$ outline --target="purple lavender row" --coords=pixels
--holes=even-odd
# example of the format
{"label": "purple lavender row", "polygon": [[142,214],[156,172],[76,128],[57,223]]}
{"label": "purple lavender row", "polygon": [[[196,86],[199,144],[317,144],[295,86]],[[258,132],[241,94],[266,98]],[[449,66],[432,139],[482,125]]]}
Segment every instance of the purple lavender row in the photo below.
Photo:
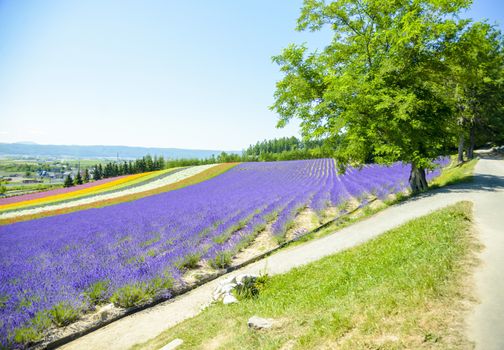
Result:
{"label": "purple lavender row", "polygon": [[272,228],[282,237],[285,233],[285,228],[299,209],[308,206],[321,211],[328,205],[336,205],[352,197],[357,197],[385,186],[386,192],[395,191],[407,183],[408,169],[400,164],[389,167],[369,166],[360,171],[353,170],[344,175],[338,175],[332,159],[263,163],[244,163],[217,177],[196,185],[126,203],[23,222],[0,227],[0,343],[9,344],[14,329],[24,326],[40,311],[50,309],[60,302],[70,303],[76,307],[86,307],[89,301],[82,295],[88,288],[101,281],[108,281],[107,296],[111,295],[119,288],[170,274],[177,279],[180,274],[180,262],[195,255],[211,260],[223,252],[235,252],[237,247],[255,234],[254,229],[265,224],[274,211],[278,214]]}

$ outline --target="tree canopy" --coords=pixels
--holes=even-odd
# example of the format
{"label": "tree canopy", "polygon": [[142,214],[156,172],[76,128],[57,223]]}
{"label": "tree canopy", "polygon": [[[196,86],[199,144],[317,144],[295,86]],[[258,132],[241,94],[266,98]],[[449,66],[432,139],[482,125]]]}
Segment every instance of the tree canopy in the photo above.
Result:
{"label": "tree canopy", "polygon": [[333,32],[333,40],[322,50],[309,53],[305,45],[290,45],[274,58],[284,76],[276,85],[275,102],[271,108],[279,114],[278,126],[283,127],[293,118],[301,119],[301,130],[304,138],[328,137],[338,139],[335,156],[342,171],[349,165],[360,165],[371,159],[379,163],[389,164],[398,161],[411,164],[410,184],[414,191],[426,189],[425,169],[432,168],[434,160],[454,146],[455,138],[460,128],[454,115],[454,101],[447,89],[452,89],[447,82],[452,73],[451,61],[447,58],[470,22],[458,19],[457,14],[472,3],[468,0],[339,0],[328,3],[316,0],[305,0],[298,22],[298,30],[317,30],[329,25]]}
{"label": "tree canopy", "polygon": [[64,183],[64,187],[70,187],[74,186],[74,183],[72,178],[71,175],[67,175],[65,178]]}
{"label": "tree canopy", "polygon": [[467,157],[472,159],[474,146],[476,142],[482,143],[490,141],[504,141],[504,128],[503,89],[504,77],[503,72],[504,56],[502,48],[502,35],[496,28],[487,23],[478,22],[476,23],[467,23],[464,28],[448,47],[446,59],[450,68],[450,74],[448,78],[455,111],[459,127],[459,162],[463,161],[464,142],[469,137],[469,145],[467,149]]}

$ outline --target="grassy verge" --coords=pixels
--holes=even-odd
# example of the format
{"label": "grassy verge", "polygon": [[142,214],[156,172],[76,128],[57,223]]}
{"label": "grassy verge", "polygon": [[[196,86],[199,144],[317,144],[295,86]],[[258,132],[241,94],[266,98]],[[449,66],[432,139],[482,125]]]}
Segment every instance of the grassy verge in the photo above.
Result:
{"label": "grassy verge", "polygon": [[26,185],[18,185],[10,186],[6,187],[7,191],[6,190],[6,195],[7,195],[12,191],[41,191],[55,189],[64,187],[63,186],[63,184],[30,184]]}
{"label": "grassy verge", "polygon": [[[199,315],[178,325],[145,344],[135,346],[135,349],[157,349],[176,338],[184,339],[182,349],[333,349],[465,348],[470,345],[462,332],[462,311],[464,303],[470,295],[466,287],[468,271],[474,264],[475,239],[471,234],[471,203],[464,202],[412,221],[360,246],[278,276],[271,277],[257,298],[230,305],[217,304],[206,309]],[[254,315],[275,319],[278,326],[266,331],[250,331],[247,326],[247,319]]]}
{"label": "grassy verge", "polygon": [[223,163],[215,166],[200,173],[177,182],[151,190],[127,195],[99,201],[83,205],[48,211],[30,215],[19,216],[0,220],[0,225],[5,225],[23,221],[31,220],[44,217],[64,214],[87,209],[107,206],[135,200],[149,196],[166,192],[178,189],[199,183],[208,180],[221,174],[229,170],[239,163]]}
{"label": "grassy verge", "polygon": [[437,188],[442,187],[448,185],[472,181],[472,175],[474,171],[475,166],[478,160],[474,158],[473,160],[459,164],[454,162],[448,167],[443,170],[440,176],[435,179],[434,180],[431,185],[432,188]]}

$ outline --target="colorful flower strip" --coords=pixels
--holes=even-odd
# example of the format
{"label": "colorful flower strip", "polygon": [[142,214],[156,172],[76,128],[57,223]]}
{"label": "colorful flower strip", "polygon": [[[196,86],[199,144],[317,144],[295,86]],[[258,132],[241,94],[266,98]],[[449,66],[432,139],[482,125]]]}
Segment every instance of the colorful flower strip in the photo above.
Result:
{"label": "colorful flower strip", "polygon": [[116,177],[98,180],[83,184],[72,187],[65,188],[61,188],[38,192],[27,194],[2,198],[0,198],[0,206],[8,204],[17,203],[35,199],[38,199],[54,195],[67,193],[107,183],[121,179],[128,176],[127,174],[122,176]]}
{"label": "colorful flower strip", "polygon": [[146,197],[171,191],[176,190],[202,182],[213,178],[228,171],[240,163],[224,163],[215,165],[206,170],[192,176],[170,184],[153,189],[136,193],[133,193],[113,198],[99,200],[81,205],[64,207],[57,209],[48,210],[36,213],[21,215],[4,218],[0,214],[0,225],[8,225],[13,223],[27,221],[47,217],[65,214],[88,209],[104,207],[137,200]]}
{"label": "colorful flower strip", "polygon": [[0,211],[2,211],[43,204],[46,203],[50,203],[72,198],[77,198],[84,195],[97,192],[104,191],[117,186],[139,179],[143,178],[149,175],[153,174],[153,172],[149,172],[147,173],[143,173],[130,175],[105,183],[100,184],[86,188],[73,191],[66,193],[62,193],[35,199],[23,201],[23,202],[0,205]]}
{"label": "colorful flower strip", "polygon": [[0,213],[0,217],[5,218],[52,210],[73,206],[83,205],[97,201],[145,191],[153,189],[176,182],[196,174],[216,165],[211,165],[204,165],[185,168],[178,171],[176,171],[165,177],[156,177],[155,181],[151,181],[146,183],[142,183],[137,186],[130,186],[121,190],[85,196],[84,197],[74,198],[68,201],[58,201],[54,203],[50,203],[46,205],[27,208],[23,208]]}
{"label": "colorful flower strip", "polygon": [[[181,171],[186,168],[173,168],[165,170],[152,172],[151,174],[114,186],[83,194],[53,201],[44,202],[36,204],[0,211],[0,217],[4,216],[8,213],[17,212],[63,204],[65,203],[74,202],[81,199],[106,195],[131,189],[137,187],[144,186],[155,181],[168,177],[177,172]],[[48,210],[49,209],[45,209],[41,211]],[[139,192],[142,192],[140,188]]]}

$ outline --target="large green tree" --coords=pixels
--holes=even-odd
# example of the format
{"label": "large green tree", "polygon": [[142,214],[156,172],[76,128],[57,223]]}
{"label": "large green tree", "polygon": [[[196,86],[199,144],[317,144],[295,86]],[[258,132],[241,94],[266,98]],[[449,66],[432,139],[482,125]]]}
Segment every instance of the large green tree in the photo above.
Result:
{"label": "large green tree", "polygon": [[279,55],[273,58],[285,76],[277,84],[273,108],[280,116],[278,126],[282,127],[293,118],[300,118],[303,135],[308,138],[332,137],[338,139],[335,156],[342,171],[349,165],[359,165],[372,158],[375,162],[387,164],[398,161],[411,164],[410,184],[413,191],[427,189],[425,170],[433,166],[433,161],[453,145],[453,136],[457,128],[451,104],[444,91],[449,68],[444,59],[447,45],[463,27],[456,15],[471,4],[470,0],[339,0],[328,3],[316,0],[305,0],[298,21],[298,30],[317,30],[329,25],[333,32],[333,39],[323,50],[309,53],[305,46],[290,45]]}

